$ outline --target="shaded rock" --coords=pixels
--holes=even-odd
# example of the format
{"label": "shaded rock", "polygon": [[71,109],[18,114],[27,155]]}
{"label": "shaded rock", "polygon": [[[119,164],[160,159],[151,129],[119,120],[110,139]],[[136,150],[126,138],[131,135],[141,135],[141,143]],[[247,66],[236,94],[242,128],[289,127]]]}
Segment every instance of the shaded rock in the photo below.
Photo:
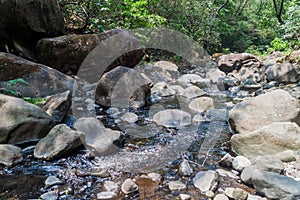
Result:
{"label": "shaded rock", "polygon": [[206,94],[207,93],[198,87],[193,85],[194,86],[191,86],[187,88],[186,88],[179,94],[182,96],[186,98],[191,99],[202,96]]}
{"label": "shaded rock", "polygon": [[168,110],[164,110],[157,113],[153,116],[153,120],[156,124],[161,125],[168,127],[174,127],[174,128],[182,126],[187,126],[191,124],[191,115],[188,113],[178,109],[166,109]]}
{"label": "shaded rock", "polygon": [[283,162],[289,162],[296,161],[296,153],[292,150],[285,150],[287,151],[280,152],[275,155],[278,158]]}
{"label": "shaded rock", "polygon": [[0,94],[0,114],[1,118],[0,129],[0,143],[19,144],[29,142],[37,141],[45,136],[53,126],[52,118],[44,112],[41,108],[32,104],[28,103],[21,99],[16,98]]}
{"label": "shaded rock", "polygon": [[95,118],[91,117],[89,118],[81,118],[76,121],[74,125],[74,127],[77,131],[84,132],[82,133],[84,134],[80,135],[82,141],[86,148],[93,152],[96,155],[100,156],[104,155],[108,155],[119,151],[119,147],[113,143],[119,140],[121,133],[122,132],[111,130],[113,129],[106,128]]}
{"label": "shaded rock", "polygon": [[60,123],[66,116],[70,108],[72,100],[72,95],[71,91],[66,91],[66,92],[54,95],[47,99],[46,103],[43,106],[43,110],[49,115],[50,115],[55,123]]}
{"label": "shaded rock", "polygon": [[257,170],[257,166],[255,165],[252,165],[245,167],[241,174],[241,179],[244,183],[248,185],[252,185],[253,184],[252,181],[251,177],[255,170]]}
{"label": "shaded rock", "polygon": [[251,165],[251,161],[247,158],[243,156],[238,156],[234,158],[232,162],[232,165],[234,169],[240,172],[242,172],[243,169],[248,166]]}
{"label": "shaded rock", "polygon": [[225,122],[228,118],[228,111],[225,109],[221,109],[211,108],[207,110],[206,113],[207,118],[212,119],[210,120]]}
{"label": "shaded rock", "polygon": [[240,85],[240,89],[245,90],[250,92],[254,92],[263,87],[262,86],[262,85],[257,83],[255,79],[252,77],[250,77],[242,81]]}
{"label": "shaded rock", "polygon": [[168,184],[169,189],[172,191],[180,190],[184,190],[186,189],[186,185],[183,183],[179,181],[170,181]]}
{"label": "shaded rock", "polygon": [[46,179],[45,183],[45,187],[46,189],[51,188],[51,187],[57,185],[61,185],[65,183],[56,177],[54,176],[50,176]]}
{"label": "shaded rock", "polygon": [[57,200],[58,198],[58,193],[55,191],[51,191],[46,193],[45,193],[40,196],[41,199],[46,200]]}
{"label": "shaded rock", "polygon": [[102,200],[112,199],[117,197],[117,194],[113,192],[101,192],[97,194],[97,199],[102,199],[100,200],[104,199]]}
{"label": "shaded rock", "polygon": [[10,167],[19,163],[23,160],[23,157],[21,152],[21,148],[19,148],[19,147],[7,144],[0,144],[0,164]]}
{"label": "shaded rock", "polygon": [[216,171],[220,176],[227,177],[234,179],[239,179],[239,177],[234,173],[233,172],[222,169],[216,169]]}
{"label": "shaded rock", "polygon": [[239,71],[242,66],[247,67],[259,67],[262,65],[262,61],[261,61],[256,57],[250,54],[246,53],[241,53],[239,54],[232,54],[224,55],[220,56],[217,60],[217,64],[219,69],[224,72],[227,73],[234,71],[234,70]]}
{"label": "shaded rock", "polygon": [[177,80],[177,82],[190,83],[195,84],[202,83],[204,79],[200,76],[195,74],[183,74],[185,75],[181,75]]}
{"label": "shaded rock", "polygon": [[201,97],[197,98],[190,102],[189,107],[192,111],[199,112],[204,112],[208,110],[210,108],[214,106],[213,99],[209,97]]}
{"label": "shaded rock", "polygon": [[261,170],[266,171],[272,172],[280,174],[283,172],[284,168],[284,166],[280,159],[274,156],[259,156],[255,159],[254,163],[257,167],[257,168]]}
{"label": "shaded rock", "polygon": [[218,79],[221,77],[225,76],[226,74],[218,69],[216,68],[212,68],[214,69],[210,69],[206,74],[206,78],[210,79],[211,83],[217,83]]}
{"label": "shaded rock", "polygon": [[110,192],[113,191],[117,191],[119,186],[118,185],[118,184],[112,181],[105,181],[103,185],[103,186],[105,190]]}
{"label": "shaded rock", "polygon": [[277,174],[277,173],[270,172],[266,172],[259,170],[255,170],[252,174],[251,178],[255,189],[256,189],[256,191],[264,195],[269,198],[274,199],[299,199],[300,197],[300,183],[296,181],[292,178]]}
{"label": "shaded rock", "polygon": [[184,88],[179,85],[171,85],[170,88],[174,90],[176,93],[177,94],[179,94],[183,92]]}
{"label": "shaded rock", "polygon": [[234,158],[228,153],[226,153],[219,162],[220,167],[221,166],[228,167],[232,167],[232,163]]}
{"label": "shaded rock", "polygon": [[167,83],[163,82],[158,82],[160,83],[156,83],[151,89],[151,100],[153,101],[158,100],[162,98],[165,98],[174,96],[176,93]]}
{"label": "shaded rock", "polygon": [[138,117],[135,113],[127,112],[121,117],[122,121],[124,121],[130,123],[134,123],[138,121]]}
{"label": "shaded rock", "polygon": [[293,97],[286,91],[279,89],[258,96],[253,98],[248,98],[237,104],[230,110],[229,115],[229,119],[230,128],[234,131],[240,133],[244,133],[253,131],[258,129],[273,122],[279,122],[296,120],[300,109],[300,105],[297,99]]}
{"label": "shaded rock", "polygon": [[300,130],[299,126],[295,123],[289,122],[274,122],[274,123],[252,132],[245,134],[236,134],[231,137],[231,146],[233,151],[250,159],[254,159],[260,155],[264,156],[265,155],[275,155],[280,152],[288,150],[293,150],[297,151],[300,147]]}
{"label": "shaded rock", "polygon": [[143,64],[145,65],[140,65],[134,68],[135,69],[139,72],[145,74],[155,85],[155,83],[164,82],[170,82],[176,79],[178,75],[178,74],[171,73],[171,72],[164,69],[158,66],[155,66],[151,64]]}
{"label": "shaded rock", "polygon": [[55,36],[60,35],[64,33],[64,20],[60,9],[57,1],[41,0],[32,1],[20,0],[16,1],[6,0],[2,0],[0,8],[0,38],[2,39],[0,42],[0,51],[4,51],[6,45],[9,51],[13,52],[22,56],[32,58],[33,50],[32,46],[41,38]]}
{"label": "shaded rock", "polygon": [[[138,64],[144,55],[139,42],[129,31],[125,30],[111,30],[97,34],[67,35],[55,38],[45,38],[40,40],[36,46],[36,57],[37,61],[56,69],[64,73],[72,74],[76,74],[82,64],[89,67],[91,75],[99,79],[102,74],[106,71],[108,71],[118,66],[122,66],[133,67]],[[80,73],[87,73],[82,71],[77,75],[84,75]],[[87,77],[86,80],[90,80]]]}
{"label": "shaded rock", "polygon": [[193,170],[190,166],[188,161],[186,160],[184,160],[184,161],[180,163],[179,170],[179,174],[184,176],[188,176],[192,175],[193,171]]}
{"label": "shaded rock", "polygon": [[210,171],[204,171],[198,172],[194,178],[193,177],[193,182],[194,186],[200,190],[201,192],[205,192],[209,190],[213,190],[216,188],[218,179],[218,173],[212,170],[208,170]]}
{"label": "shaded rock", "polygon": [[266,70],[265,72],[267,81],[275,81],[279,83],[284,83],[286,84],[291,83],[295,83],[299,81],[300,80],[300,76],[299,72],[295,66],[289,63],[285,63],[281,64],[282,63],[277,63],[277,64],[269,66]]}
{"label": "shaded rock", "polygon": [[37,144],[34,151],[34,157],[47,160],[51,160],[59,158],[67,154],[72,152],[75,149],[82,145],[82,143],[79,136],[80,133],[71,129],[67,126],[64,124],[61,124],[57,125],[49,132],[47,136],[40,140]]}
{"label": "shaded rock", "polygon": [[132,179],[128,178],[129,179],[126,179],[123,183],[121,187],[121,189],[124,194],[128,194],[138,191],[138,186]]}
{"label": "shaded rock", "polygon": [[240,82],[237,78],[230,76],[224,76],[220,77],[217,81],[217,86],[220,91],[225,91],[232,87],[237,86],[238,86]]}
{"label": "shaded rock", "polygon": [[120,66],[104,74],[98,83],[96,90],[95,98],[95,102],[100,105],[107,107],[119,107],[123,108],[134,107],[138,108],[145,105],[145,100],[149,97],[150,93],[150,87],[151,81],[143,76],[138,72],[136,70],[125,67]]}
{"label": "shaded rock", "polygon": [[[21,96],[26,97],[43,97],[67,91],[68,90],[73,90],[74,79],[44,65],[37,64],[8,53],[4,53],[0,52],[0,87],[3,88],[17,91]],[[17,83],[13,86],[8,85],[6,81],[12,80],[20,78],[26,81],[29,85],[22,83]]]}

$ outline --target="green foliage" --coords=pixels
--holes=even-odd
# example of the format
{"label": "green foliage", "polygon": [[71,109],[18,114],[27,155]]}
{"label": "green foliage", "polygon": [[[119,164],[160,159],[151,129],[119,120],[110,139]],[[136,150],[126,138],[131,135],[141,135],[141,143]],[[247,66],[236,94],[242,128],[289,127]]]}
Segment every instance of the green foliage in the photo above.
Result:
{"label": "green foliage", "polygon": [[23,97],[22,99],[29,103],[33,104],[38,105],[44,102],[45,102],[46,99],[44,98],[35,98],[27,97]]}
{"label": "green foliage", "polygon": [[19,78],[17,79],[10,80],[6,82],[8,84],[6,85],[13,86],[14,86],[18,84],[19,83],[20,83],[24,84],[28,86],[30,84],[24,80],[25,79]]}
{"label": "green foliage", "polygon": [[279,38],[275,38],[271,43],[273,49],[277,51],[284,51],[288,49],[289,48],[289,44],[288,43],[283,41]]}

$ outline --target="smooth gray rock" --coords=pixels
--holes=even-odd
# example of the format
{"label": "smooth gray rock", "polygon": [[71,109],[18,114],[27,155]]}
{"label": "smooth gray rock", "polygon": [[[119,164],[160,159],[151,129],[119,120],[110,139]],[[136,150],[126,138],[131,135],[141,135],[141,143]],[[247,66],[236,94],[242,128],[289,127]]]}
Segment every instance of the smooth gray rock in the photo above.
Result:
{"label": "smooth gray rock", "polygon": [[229,200],[229,199],[226,195],[222,194],[218,194],[212,199],[215,200]]}
{"label": "smooth gray rock", "polygon": [[255,189],[256,189],[256,191],[264,195],[269,198],[274,199],[299,199],[300,197],[300,183],[295,180],[292,178],[277,174],[277,173],[270,172],[266,172],[259,170],[255,170],[252,174],[251,178]]}
{"label": "smooth gray rock", "polygon": [[261,170],[266,171],[272,172],[280,174],[283,172],[284,168],[284,166],[280,159],[274,156],[259,156],[254,160],[254,164],[258,167],[257,168]]}
{"label": "smooth gray rock", "polygon": [[218,179],[218,173],[212,170],[207,170],[209,171],[204,171],[198,172],[194,178],[193,177],[193,182],[194,186],[200,190],[201,192],[205,192],[209,190],[213,190],[216,188]]}
{"label": "smooth gray rock", "polygon": [[105,190],[110,192],[113,191],[117,191],[119,187],[118,184],[112,181],[105,181],[103,184],[103,186]]}
{"label": "smooth gray rock", "polygon": [[46,193],[45,193],[40,196],[41,199],[46,200],[57,200],[58,199],[58,195],[56,191],[51,191]]}
{"label": "smooth gray rock", "polygon": [[45,136],[50,130],[54,125],[52,120],[50,116],[43,111],[42,109],[35,105],[28,103],[21,99],[8,96],[0,94],[0,116],[1,121],[0,126],[0,143],[17,144],[25,143],[30,142],[37,141]]}
{"label": "smooth gray rock", "polygon": [[258,167],[254,165],[250,165],[250,166],[245,167],[242,172],[241,175],[241,179],[244,183],[248,185],[252,185],[253,184],[251,178],[253,173],[257,168]]}
{"label": "smooth gray rock", "polygon": [[166,61],[157,61],[159,62],[155,62],[154,65],[155,66],[156,66],[168,71],[172,71],[173,73],[173,71],[178,72],[178,66],[176,64]]}
{"label": "smooth gray rock", "polygon": [[49,133],[49,134],[38,142],[34,150],[34,157],[40,159],[51,160],[59,158],[71,152],[83,144],[80,138],[80,132],[70,129],[67,125],[63,124],[59,124],[54,127]]}
{"label": "smooth gray rock", "polygon": [[57,185],[61,185],[65,183],[56,177],[54,176],[50,176],[46,179],[45,183],[45,187],[46,189],[51,188],[51,187]]}
{"label": "smooth gray rock", "polygon": [[121,117],[121,120],[129,123],[134,123],[138,121],[138,117],[135,113],[127,112]]}
{"label": "smooth gray rock", "polygon": [[161,125],[168,127],[174,127],[174,128],[182,126],[187,126],[191,124],[191,115],[188,113],[178,109],[166,109],[168,110],[164,110],[157,113],[153,116],[153,120],[156,124]]}
{"label": "smooth gray rock", "polygon": [[58,94],[54,95],[47,99],[46,103],[43,106],[43,110],[49,115],[50,115],[55,123],[60,123],[64,119],[68,112],[70,108],[72,101],[72,93],[70,90],[63,93]]}
{"label": "smooth gray rock", "polygon": [[268,81],[275,81],[279,83],[284,83],[286,84],[291,83],[295,83],[299,81],[300,77],[299,71],[293,64],[287,63],[277,63],[277,64],[269,66],[266,70],[266,77]]}
{"label": "smooth gray rock", "polygon": [[233,132],[241,133],[245,133],[253,131],[275,122],[281,122],[297,120],[297,117],[299,113],[300,107],[299,101],[293,97],[286,91],[281,89],[277,89],[272,91],[265,94],[260,95],[256,97],[250,98],[244,100],[240,103],[236,104],[233,109],[230,110],[228,118],[229,123],[230,127]]}
{"label": "smooth gray rock", "polygon": [[152,101],[158,100],[162,98],[165,98],[174,96],[176,93],[167,83],[163,82],[158,82],[160,83],[156,83],[151,89],[151,97]]}
{"label": "smooth gray rock", "polygon": [[203,82],[203,78],[201,76],[194,74],[183,74],[185,75],[181,75],[177,80],[177,82],[190,83],[195,84]]}
{"label": "smooth gray rock", "polygon": [[23,160],[23,157],[21,152],[21,148],[18,147],[13,145],[7,144],[0,144],[0,164],[10,167],[15,165],[19,163]]}
{"label": "smooth gray rock", "polygon": [[247,158],[243,156],[238,156],[234,158],[232,162],[232,165],[234,169],[240,172],[242,172],[244,168],[251,165],[251,161]]}
{"label": "smooth gray rock", "polygon": [[170,181],[168,184],[169,189],[172,191],[185,190],[187,187],[185,184],[180,181]]}
{"label": "smooth gray rock", "polygon": [[226,74],[220,70],[216,68],[212,68],[214,69],[210,69],[206,74],[206,78],[209,78],[210,79],[212,83],[217,83],[218,79],[221,77],[225,76]]}
{"label": "smooth gray rock", "polygon": [[181,162],[179,166],[179,174],[184,176],[188,176],[192,175],[193,171],[193,170],[190,166],[188,161],[186,160],[185,160]]}
{"label": "smooth gray rock", "polygon": [[220,91],[225,91],[232,87],[238,86],[240,83],[238,79],[234,77],[230,76],[223,76],[219,78],[217,82],[217,86]]}
{"label": "smooth gray rock", "polygon": [[105,200],[110,199],[116,198],[117,196],[117,194],[113,192],[101,192],[97,194],[97,199]]}
{"label": "smooth gray rock", "polygon": [[80,135],[82,141],[86,148],[93,152],[94,154],[98,156],[107,155],[115,153],[119,151],[119,147],[114,144],[115,141],[119,140],[121,133],[120,131],[116,131],[108,128],[105,128],[96,118],[92,117],[88,118],[81,118],[76,121],[74,125],[75,129],[78,131],[84,133]]}
{"label": "smooth gray rock", "polygon": [[187,88],[186,88],[179,94],[182,96],[189,99],[192,99],[203,96],[207,93],[198,87],[193,85],[194,86],[191,86]]}
{"label": "smooth gray rock", "polygon": [[129,194],[137,191],[138,190],[138,186],[132,179],[128,178],[129,179],[126,179],[123,183],[121,187],[122,192],[125,194]]}
{"label": "smooth gray rock", "polygon": [[291,150],[295,151],[299,150],[300,146],[300,130],[299,126],[295,123],[289,122],[276,122],[252,132],[245,134],[236,134],[231,137],[231,146],[233,151],[250,159],[251,160],[255,159],[258,156],[271,155],[275,155],[279,153],[287,150]]}

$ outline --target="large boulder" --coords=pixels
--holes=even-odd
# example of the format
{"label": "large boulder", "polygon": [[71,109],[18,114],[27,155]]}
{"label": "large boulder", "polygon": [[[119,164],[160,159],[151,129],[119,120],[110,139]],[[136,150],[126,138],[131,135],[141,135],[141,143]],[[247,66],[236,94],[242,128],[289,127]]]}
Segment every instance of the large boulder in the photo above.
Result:
{"label": "large boulder", "polygon": [[48,135],[39,141],[36,146],[34,152],[34,157],[47,160],[51,160],[59,158],[65,155],[70,153],[77,148],[82,145],[82,143],[80,137],[80,133],[69,128],[67,125],[63,124],[58,124],[60,125],[57,125],[50,131]]}
{"label": "large boulder", "polygon": [[[16,56],[8,53],[0,53],[0,88],[3,88],[16,91],[22,96],[29,97],[42,97],[59,93],[64,92],[68,90],[73,90],[74,79],[46,66],[35,63]],[[11,85],[7,84],[7,81],[21,78],[29,84],[19,83],[14,84],[16,85]]]}
{"label": "large boulder", "polygon": [[41,108],[32,104],[28,103],[21,99],[16,98],[0,94],[0,121],[1,119],[0,128],[0,143],[19,144],[28,142],[37,141],[45,136],[53,126],[51,117],[44,112]]}
{"label": "large boulder", "polygon": [[243,101],[235,105],[233,109],[229,113],[229,121],[230,127],[234,132],[243,133],[250,132],[258,129],[273,122],[298,121],[297,117],[299,113],[300,107],[299,101],[293,97],[285,90],[277,89],[279,90],[274,90],[265,94],[260,95],[256,97],[246,99]]}
{"label": "large boulder", "polygon": [[231,137],[231,147],[233,151],[250,159],[253,160],[258,156],[272,155],[276,156],[288,150],[299,151],[300,149],[300,130],[299,126],[295,123],[291,122],[274,122],[274,123],[259,129],[255,131],[244,134],[236,134]]}
{"label": "large boulder", "polygon": [[269,81],[275,81],[279,83],[284,83],[288,84],[289,83],[295,83],[299,81],[300,80],[300,76],[299,71],[295,66],[289,63],[282,63],[284,64],[277,63],[277,64],[269,66],[266,70],[266,79]]}
{"label": "large boulder", "polygon": [[224,55],[220,56],[217,60],[217,65],[220,70],[226,73],[232,72],[234,71],[238,71],[242,68],[240,67],[254,67],[258,68],[262,66],[262,61],[261,61],[256,57],[250,54],[246,53],[241,53],[239,54],[232,54]]}
{"label": "large boulder", "polygon": [[107,107],[111,107],[111,106],[115,107],[124,108],[133,107],[138,108],[144,106],[146,99],[150,96],[151,92],[150,90],[150,86],[152,82],[145,76],[141,74],[136,70],[125,67],[120,66],[108,72],[103,75],[99,81],[96,90],[95,98],[95,102],[100,105]]}
{"label": "large boulder", "polygon": [[3,51],[7,49],[14,52],[27,57],[31,57],[33,48],[38,40],[44,37],[51,37],[61,35],[64,33],[64,20],[58,4],[57,0],[36,0],[32,1],[24,0],[2,0],[0,3],[0,38],[3,40],[0,40],[0,51]]}
{"label": "large boulder", "polygon": [[36,47],[36,57],[37,61],[54,68],[64,73],[71,74],[77,74],[78,71],[81,65],[91,51],[91,53],[84,65],[94,73],[99,70],[101,75],[104,71],[108,71],[120,65],[129,67],[133,67],[137,65],[143,57],[145,53],[141,50],[140,43],[131,34],[131,33],[125,30],[111,30],[106,32],[95,34],[71,35],[67,35],[55,38],[44,38],[39,41]]}
{"label": "large boulder", "polygon": [[13,145],[7,144],[0,144],[0,164],[10,167],[21,162],[23,158],[21,151],[21,148],[18,147]]}

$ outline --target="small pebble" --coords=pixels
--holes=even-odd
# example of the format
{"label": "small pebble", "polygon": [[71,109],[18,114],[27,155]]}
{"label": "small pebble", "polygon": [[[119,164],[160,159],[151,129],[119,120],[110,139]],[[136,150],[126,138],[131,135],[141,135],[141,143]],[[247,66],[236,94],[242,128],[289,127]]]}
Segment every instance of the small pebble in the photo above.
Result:
{"label": "small pebble", "polygon": [[191,196],[190,196],[186,194],[180,194],[179,196],[180,200],[191,200]]}
{"label": "small pebble", "polygon": [[129,194],[137,191],[138,189],[137,183],[136,185],[133,180],[129,178],[125,180],[121,187],[122,192],[125,194]]}
{"label": "small pebble", "polygon": [[222,194],[217,194],[214,198],[214,200],[229,200],[229,199],[226,195]]}
{"label": "small pebble", "polygon": [[186,189],[186,185],[183,183],[179,181],[172,181],[168,183],[168,186],[171,191],[180,190],[184,190]]}
{"label": "small pebble", "polygon": [[104,199],[102,200],[106,199],[104,200],[109,199],[115,198],[118,196],[113,192],[101,192],[97,194],[97,199]]}

